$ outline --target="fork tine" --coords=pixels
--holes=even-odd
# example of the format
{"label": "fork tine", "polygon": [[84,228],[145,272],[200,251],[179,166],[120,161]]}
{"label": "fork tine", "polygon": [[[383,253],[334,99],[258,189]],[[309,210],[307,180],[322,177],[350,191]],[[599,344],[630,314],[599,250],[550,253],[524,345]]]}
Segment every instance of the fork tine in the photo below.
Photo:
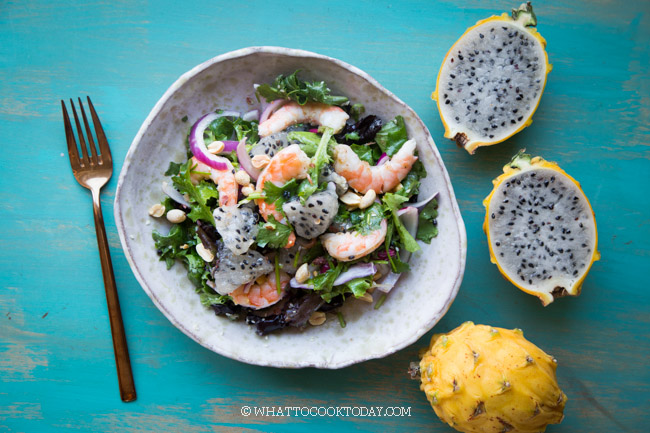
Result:
{"label": "fork tine", "polygon": [[65,104],[64,100],[61,100],[62,111],[63,115],[69,158],[73,169],[77,169],[80,164],[77,146],[76,143],[70,120]]}
{"label": "fork tine", "polygon": [[91,157],[91,161],[97,163],[98,159],[97,156],[98,156],[97,152],[93,138],[93,134],[90,128],[85,112],[81,98],[78,98],[79,105],[86,132],[86,137],[88,142],[88,146],[90,149]]}
{"label": "fork tine", "polygon": [[112,163],[112,158],[109,145],[101,123],[89,96],[87,96],[87,99],[93,121],[94,126],[97,137],[97,141],[100,149],[102,160],[105,163]]}
{"label": "fork tine", "polygon": [[85,141],[83,131],[80,124],[74,104],[74,100],[70,99],[73,115],[75,121],[77,133],[79,140],[82,153],[82,165],[89,167],[89,159]]}

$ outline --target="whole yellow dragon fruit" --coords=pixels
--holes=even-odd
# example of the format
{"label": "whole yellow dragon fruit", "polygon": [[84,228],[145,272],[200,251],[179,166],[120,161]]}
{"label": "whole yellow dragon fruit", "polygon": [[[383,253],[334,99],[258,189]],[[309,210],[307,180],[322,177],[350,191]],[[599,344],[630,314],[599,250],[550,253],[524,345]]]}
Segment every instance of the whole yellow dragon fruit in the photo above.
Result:
{"label": "whole yellow dragon fruit", "polygon": [[533,344],[525,339],[521,330],[509,330],[466,322],[449,333],[434,335],[429,349],[423,354],[419,367],[421,378],[421,386],[437,415],[452,427],[463,432],[509,432],[534,433],[543,432],[548,424],[560,423],[563,418],[563,411],[567,398],[558,386],[556,375],[557,361]]}

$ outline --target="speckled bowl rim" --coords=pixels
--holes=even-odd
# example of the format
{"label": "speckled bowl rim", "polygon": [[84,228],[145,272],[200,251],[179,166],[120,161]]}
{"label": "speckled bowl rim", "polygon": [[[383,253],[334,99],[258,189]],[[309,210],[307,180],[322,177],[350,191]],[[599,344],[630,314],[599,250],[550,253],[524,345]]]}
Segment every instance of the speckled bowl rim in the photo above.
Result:
{"label": "speckled bowl rim", "polygon": [[[405,103],[364,71],[341,60],[304,50],[271,46],[257,46],[239,49],[217,56],[198,65],[182,75],[172,84],[155,105],[141,126],[128,151],[124,161],[117,185],[114,204],[114,216],[120,240],[127,260],[137,280],[145,292],[158,308],[172,324],[193,340],[212,351],[226,357],[254,365],[288,368],[303,368],[310,367],[332,369],[341,368],[372,359],[379,359],[394,353],[416,342],[420,337],[433,328],[449,309],[457,294],[463,279],[466,261],[467,242],[465,226],[455,196],[447,170],[427,128],[418,115]],[[424,132],[434,157],[442,170],[444,185],[451,200],[451,207],[457,226],[459,238],[458,244],[460,261],[453,285],[443,307],[433,315],[427,323],[412,334],[411,338],[402,340],[399,344],[387,347],[384,352],[333,362],[300,361],[294,364],[278,363],[261,358],[253,359],[243,359],[220,347],[216,347],[206,344],[172,315],[162,302],[158,299],[145,280],[133,257],[127,238],[120,200],[122,188],[134,153],[143,136],[166,102],[182,85],[201,72],[215,64],[228,60],[252,55],[262,53],[301,58],[316,58],[331,62],[358,76],[377,89],[387,97],[392,99],[412,115]]]}

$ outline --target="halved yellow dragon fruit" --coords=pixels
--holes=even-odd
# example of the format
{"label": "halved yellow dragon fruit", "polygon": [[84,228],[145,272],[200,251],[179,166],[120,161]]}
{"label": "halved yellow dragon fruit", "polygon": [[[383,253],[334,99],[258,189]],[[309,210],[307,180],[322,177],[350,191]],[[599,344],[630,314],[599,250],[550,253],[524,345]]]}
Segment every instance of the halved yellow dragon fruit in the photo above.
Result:
{"label": "halved yellow dragon fruit", "polygon": [[448,334],[434,334],[429,348],[423,354],[417,370],[420,374],[422,388],[438,417],[457,430],[470,433],[499,432],[539,433],[544,431],[547,425],[561,423],[567,398],[559,387],[556,377],[557,361],[525,338],[521,329],[509,330],[466,322]]}
{"label": "halved yellow dragon fruit", "polygon": [[545,306],[558,297],[579,295],[582,284],[593,262],[599,260],[597,232],[595,217],[590,204],[577,181],[562,170],[556,163],[546,161],[540,157],[532,158],[522,150],[503,169],[504,173],[493,181],[494,188],[483,203],[486,209],[484,228],[488,238],[491,261],[497,265],[502,274],[516,286],[525,292],[537,296]]}
{"label": "halved yellow dragon fruit", "polygon": [[532,116],[538,105],[545,87],[546,77],[551,68],[545,48],[547,42],[536,30],[537,20],[530,2],[512,10],[511,17],[505,13],[500,16],[494,16],[478,22],[475,26],[469,28],[451,48],[445,58],[438,75],[436,88],[431,97],[436,100],[441,118],[445,128],[445,137],[452,139],[472,155],[478,147],[492,145],[503,141],[532,123]]}

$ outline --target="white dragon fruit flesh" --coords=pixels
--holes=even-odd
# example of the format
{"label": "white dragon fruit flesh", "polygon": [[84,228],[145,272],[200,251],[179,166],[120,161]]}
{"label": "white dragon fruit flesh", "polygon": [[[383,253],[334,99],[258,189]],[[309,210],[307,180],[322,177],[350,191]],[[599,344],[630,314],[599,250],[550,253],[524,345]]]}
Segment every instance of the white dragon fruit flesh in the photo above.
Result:
{"label": "white dragon fruit flesh", "polygon": [[595,217],[589,202],[577,182],[555,164],[539,157],[533,158],[521,151],[504,169],[504,173],[494,181],[494,189],[484,202],[486,208],[485,229],[488,236],[492,261],[497,264],[504,275],[523,291],[538,296],[545,305],[562,296],[579,294],[582,283],[593,262],[599,258]]}
{"label": "white dragon fruit flesh", "polygon": [[329,182],[326,190],[312,195],[306,200],[304,206],[297,200],[287,202],[283,205],[283,209],[288,219],[294,228],[297,235],[306,239],[313,239],[319,236],[325,232],[332,222],[338,211],[339,203],[335,183]]}
{"label": "white dragon fruit flesh", "polygon": [[258,155],[266,155],[271,158],[279,151],[289,145],[287,134],[286,132],[280,132],[261,138],[260,140],[256,145],[252,147],[248,154],[252,157]]}
{"label": "white dragon fruit flesh", "polygon": [[212,274],[215,284],[215,290],[220,294],[225,295],[230,293],[242,285],[250,282],[263,275],[271,273],[275,268],[268,258],[254,250],[250,250],[240,255],[235,255],[229,248],[225,247],[223,242],[217,242],[217,254],[218,264],[212,269]]}
{"label": "white dragon fruit flesh", "polygon": [[231,250],[234,254],[239,255],[244,254],[255,240],[258,232],[258,217],[257,213],[247,207],[228,206],[216,208],[213,213],[216,229],[221,236],[226,247]]}
{"label": "white dragon fruit flesh", "polygon": [[472,154],[480,146],[492,145],[503,141],[530,124],[543,92],[547,74],[551,68],[547,61],[545,41],[534,28],[537,22],[530,3],[512,11],[512,17],[505,14],[480,21],[466,32],[452,47],[443,62],[438,78],[437,87],[432,97],[438,101],[438,108],[445,127],[445,136],[454,140]]}

